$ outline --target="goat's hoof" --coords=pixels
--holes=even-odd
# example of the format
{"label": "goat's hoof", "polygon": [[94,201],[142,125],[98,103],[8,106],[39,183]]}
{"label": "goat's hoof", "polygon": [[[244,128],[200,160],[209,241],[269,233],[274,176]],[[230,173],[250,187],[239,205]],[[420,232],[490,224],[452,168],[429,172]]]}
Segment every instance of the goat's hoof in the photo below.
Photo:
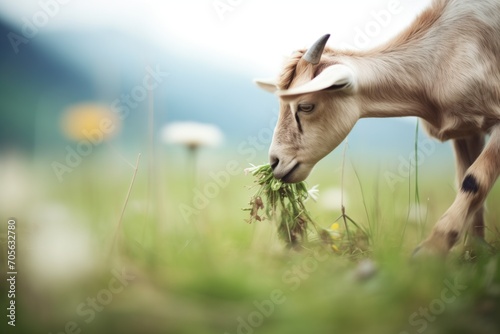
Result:
{"label": "goat's hoof", "polygon": [[431,239],[427,239],[420,244],[413,252],[412,256],[412,260],[417,260],[430,258],[435,259],[444,259],[447,255],[449,250],[447,247],[443,247],[444,245],[440,242],[436,242],[436,240]]}

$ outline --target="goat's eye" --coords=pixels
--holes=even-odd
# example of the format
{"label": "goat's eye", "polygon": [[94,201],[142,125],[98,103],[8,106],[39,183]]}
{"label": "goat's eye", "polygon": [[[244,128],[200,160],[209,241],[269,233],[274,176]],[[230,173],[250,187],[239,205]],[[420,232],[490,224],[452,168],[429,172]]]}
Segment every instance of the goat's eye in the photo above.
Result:
{"label": "goat's eye", "polygon": [[298,111],[303,112],[304,112],[308,113],[313,111],[315,107],[315,105],[313,104],[299,104],[298,109]]}

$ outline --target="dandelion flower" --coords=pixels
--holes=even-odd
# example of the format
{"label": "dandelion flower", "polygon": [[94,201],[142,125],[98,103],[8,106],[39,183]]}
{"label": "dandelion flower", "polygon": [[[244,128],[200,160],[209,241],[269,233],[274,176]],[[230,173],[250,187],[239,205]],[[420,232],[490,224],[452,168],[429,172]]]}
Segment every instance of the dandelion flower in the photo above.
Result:
{"label": "dandelion flower", "polygon": [[110,138],[117,134],[121,126],[121,122],[117,114],[111,111],[108,107],[93,103],[81,103],[69,107],[64,113],[61,124],[63,132],[67,138],[77,141],[84,140],[88,140],[91,138],[100,138],[105,140]]}
{"label": "dandelion flower", "polygon": [[219,128],[211,124],[206,124],[194,122],[174,122],[167,125],[162,129],[161,136],[162,140],[167,143],[180,144],[193,149],[200,147],[217,147],[223,142],[223,135]]}
{"label": "dandelion flower", "polygon": [[199,149],[201,147],[217,147],[223,142],[223,135],[219,128],[213,125],[194,122],[174,122],[164,126],[161,132],[161,139],[166,143],[179,144],[183,146],[187,151],[186,172],[190,177],[187,185],[188,189],[192,189],[196,187],[197,179],[197,164]]}

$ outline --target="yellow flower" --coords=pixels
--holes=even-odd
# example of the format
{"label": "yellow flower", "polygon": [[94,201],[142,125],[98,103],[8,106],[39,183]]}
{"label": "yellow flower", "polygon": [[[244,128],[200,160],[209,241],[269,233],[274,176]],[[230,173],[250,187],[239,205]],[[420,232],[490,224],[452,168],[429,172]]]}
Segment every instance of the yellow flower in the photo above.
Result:
{"label": "yellow flower", "polygon": [[339,240],[343,237],[342,236],[340,232],[340,227],[339,223],[335,222],[337,223],[332,224],[330,228],[330,235],[333,241],[334,240]]}
{"label": "yellow flower", "polygon": [[63,132],[69,139],[78,141],[83,140],[97,141],[106,140],[114,136],[119,130],[121,122],[118,116],[107,107],[102,105],[91,103],[84,103],[71,106],[64,113],[61,124]]}

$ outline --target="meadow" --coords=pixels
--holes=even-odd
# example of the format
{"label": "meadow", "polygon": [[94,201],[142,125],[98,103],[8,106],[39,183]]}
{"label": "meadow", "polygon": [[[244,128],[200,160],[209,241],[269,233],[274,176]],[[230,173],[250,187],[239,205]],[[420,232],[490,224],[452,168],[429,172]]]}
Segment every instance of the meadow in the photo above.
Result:
{"label": "meadow", "polygon": [[[321,34],[332,32],[331,47],[365,49],[378,45],[405,28],[430,1],[298,1],[289,3],[262,1],[89,1],[35,0],[5,2],[0,7],[0,34],[4,35],[0,56],[0,252],[0,334],[344,334],[499,334],[500,324],[500,180],[486,199],[486,243],[460,241],[447,258],[412,259],[412,253],[453,201],[457,191],[452,150],[415,134],[411,119],[360,120],[349,136],[351,147],[340,146],[317,165],[307,181],[307,188],[320,190],[304,203],[321,236],[311,229],[307,241],[290,248],[278,234],[278,222],[271,219],[251,219],[250,202],[257,190],[254,177],[244,169],[268,162],[267,152],[277,118],[276,96],[266,95],[253,85],[252,78],[277,74],[283,56],[307,45]],[[173,142],[162,138],[162,130],[176,121],[211,122],[222,132],[211,147],[197,147],[186,138],[204,131],[193,130],[177,132]],[[181,138],[185,147],[173,144]]]}
{"label": "meadow", "polygon": [[[411,253],[452,201],[455,193],[452,162],[441,168],[428,162],[396,183],[388,184],[386,170],[392,168],[397,173],[397,160],[351,158],[348,151],[344,169],[341,152],[336,152],[317,167],[307,182],[309,186],[319,184],[319,198],[305,202],[313,220],[328,231],[341,214],[341,200],[345,207],[345,213],[365,231],[365,236],[349,221],[350,240],[342,219],[335,228],[333,241],[339,246],[319,242],[312,234],[309,243],[290,249],[277,237],[275,222],[267,220],[248,224],[249,212],[243,210],[256,190],[253,177],[242,172],[249,164],[231,151],[202,151],[198,158],[196,177],[192,177],[186,151],[160,147],[143,153],[137,163],[138,152],[119,153],[105,148],[96,151],[58,183],[46,158],[27,159],[17,155],[2,157],[3,172],[22,180],[27,192],[2,206],[2,220],[6,221],[16,211],[18,238],[17,316],[15,329],[9,325],[4,333],[245,333],[398,333],[500,333],[500,255],[492,248],[480,245],[472,252],[461,243],[447,259],[411,260]],[[491,246],[499,246],[500,189],[497,185],[489,197],[487,205],[487,239]],[[6,233],[2,232],[2,269],[6,264]],[[6,305],[7,290],[2,283],[2,305]],[[266,162],[263,154],[254,163]]]}

